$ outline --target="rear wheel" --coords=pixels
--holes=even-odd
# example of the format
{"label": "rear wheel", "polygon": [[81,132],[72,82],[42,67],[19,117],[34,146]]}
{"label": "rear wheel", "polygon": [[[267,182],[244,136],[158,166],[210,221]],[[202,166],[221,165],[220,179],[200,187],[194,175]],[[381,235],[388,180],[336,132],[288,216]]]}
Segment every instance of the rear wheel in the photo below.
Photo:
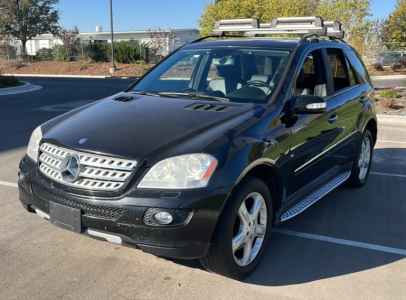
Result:
{"label": "rear wheel", "polygon": [[356,155],[354,159],[353,165],[350,177],[348,181],[351,186],[358,188],[363,186],[366,182],[368,178],[370,171],[372,161],[373,149],[373,140],[371,132],[367,128],[362,135],[360,141]]}
{"label": "rear wheel", "polygon": [[269,240],[273,216],[271,196],[269,190],[263,181],[253,177],[246,177],[235,190],[226,205],[217,225],[216,230],[213,235],[211,247],[207,256],[200,259],[203,266],[210,271],[228,277],[235,279],[242,279],[254,271],[259,264],[264,254]]}

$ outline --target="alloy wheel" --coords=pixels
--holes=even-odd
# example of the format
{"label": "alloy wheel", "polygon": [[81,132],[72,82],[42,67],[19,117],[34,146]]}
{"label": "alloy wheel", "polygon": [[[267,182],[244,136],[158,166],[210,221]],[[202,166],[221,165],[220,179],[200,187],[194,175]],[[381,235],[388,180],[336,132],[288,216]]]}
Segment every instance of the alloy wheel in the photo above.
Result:
{"label": "alloy wheel", "polygon": [[262,246],[264,240],[267,223],[267,209],[265,201],[262,195],[257,192],[251,192],[244,200],[239,207],[235,221],[232,242],[232,253],[237,264],[241,266],[247,266],[256,258]]}
{"label": "alloy wheel", "polygon": [[362,146],[358,162],[359,174],[359,179],[362,180],[365,178],[368,172],[371,157],[371,143],[369,138],[367,137],[366,136],[362,143]]}

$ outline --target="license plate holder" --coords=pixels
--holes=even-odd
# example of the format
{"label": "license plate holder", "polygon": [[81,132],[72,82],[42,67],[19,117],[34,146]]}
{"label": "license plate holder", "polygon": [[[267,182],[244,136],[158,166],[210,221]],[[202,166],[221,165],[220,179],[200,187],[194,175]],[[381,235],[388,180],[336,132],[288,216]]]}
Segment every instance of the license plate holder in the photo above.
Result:
{"label": "license plate holder", "polygon": [[54,225],[61,228],[77,233],[82,233],[84,230],[82,222],[82,213],[80,209],[71,208],[54,202],[49,202],[49,208],[50,222]]}

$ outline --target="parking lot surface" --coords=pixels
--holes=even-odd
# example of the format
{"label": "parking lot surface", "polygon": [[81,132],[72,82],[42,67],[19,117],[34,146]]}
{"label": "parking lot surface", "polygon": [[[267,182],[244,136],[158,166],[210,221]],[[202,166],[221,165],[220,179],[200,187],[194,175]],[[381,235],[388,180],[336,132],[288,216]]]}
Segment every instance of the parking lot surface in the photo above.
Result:
{"label": "parking lot surface", "polygon": [[96,100],[121,91],[130,84],[132,80],[108,79],[67,79],[31,78],[26,80],[44,86],[42,90],[31,93],[0,97],[0,199],[1,207],[0,230],[0,299],[280,299],[406,299],[406,126],[390,125],[379,125],[378,141],[375,147],[372,170],[367,184],[361,190],[342,186],[326,196],[300,215],[275,228],[266,256],[257,271],[242,282],[232,280],[208,273],[202,269],[197,261],[184,261],[159,258],[140,251],[103,242],[69,232],[53,226],[47,221],[25,211],[18,200],[17,177],[19,159],[24,155],[30,134],[41,123],[87,101]]}

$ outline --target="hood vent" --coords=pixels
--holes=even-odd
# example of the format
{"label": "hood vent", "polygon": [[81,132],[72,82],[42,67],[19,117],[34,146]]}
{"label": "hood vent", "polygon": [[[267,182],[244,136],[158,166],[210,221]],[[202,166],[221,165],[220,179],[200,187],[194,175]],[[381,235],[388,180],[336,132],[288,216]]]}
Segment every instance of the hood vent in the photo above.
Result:
{"label": "hood vent", "polygon": [[213,112],[227,112],[236,109],[240,107],[239,105],[231,105],[213,104],[209,104],[195,103],[186,107],[185,108],[185,109],[190,110],[208,111]]}
{"label": "hood vent", "polygon": [[137,99],[140,97],[135,97],[129,96],[121,95],[113,99],[113,101],[124,102],[129,102]]}

